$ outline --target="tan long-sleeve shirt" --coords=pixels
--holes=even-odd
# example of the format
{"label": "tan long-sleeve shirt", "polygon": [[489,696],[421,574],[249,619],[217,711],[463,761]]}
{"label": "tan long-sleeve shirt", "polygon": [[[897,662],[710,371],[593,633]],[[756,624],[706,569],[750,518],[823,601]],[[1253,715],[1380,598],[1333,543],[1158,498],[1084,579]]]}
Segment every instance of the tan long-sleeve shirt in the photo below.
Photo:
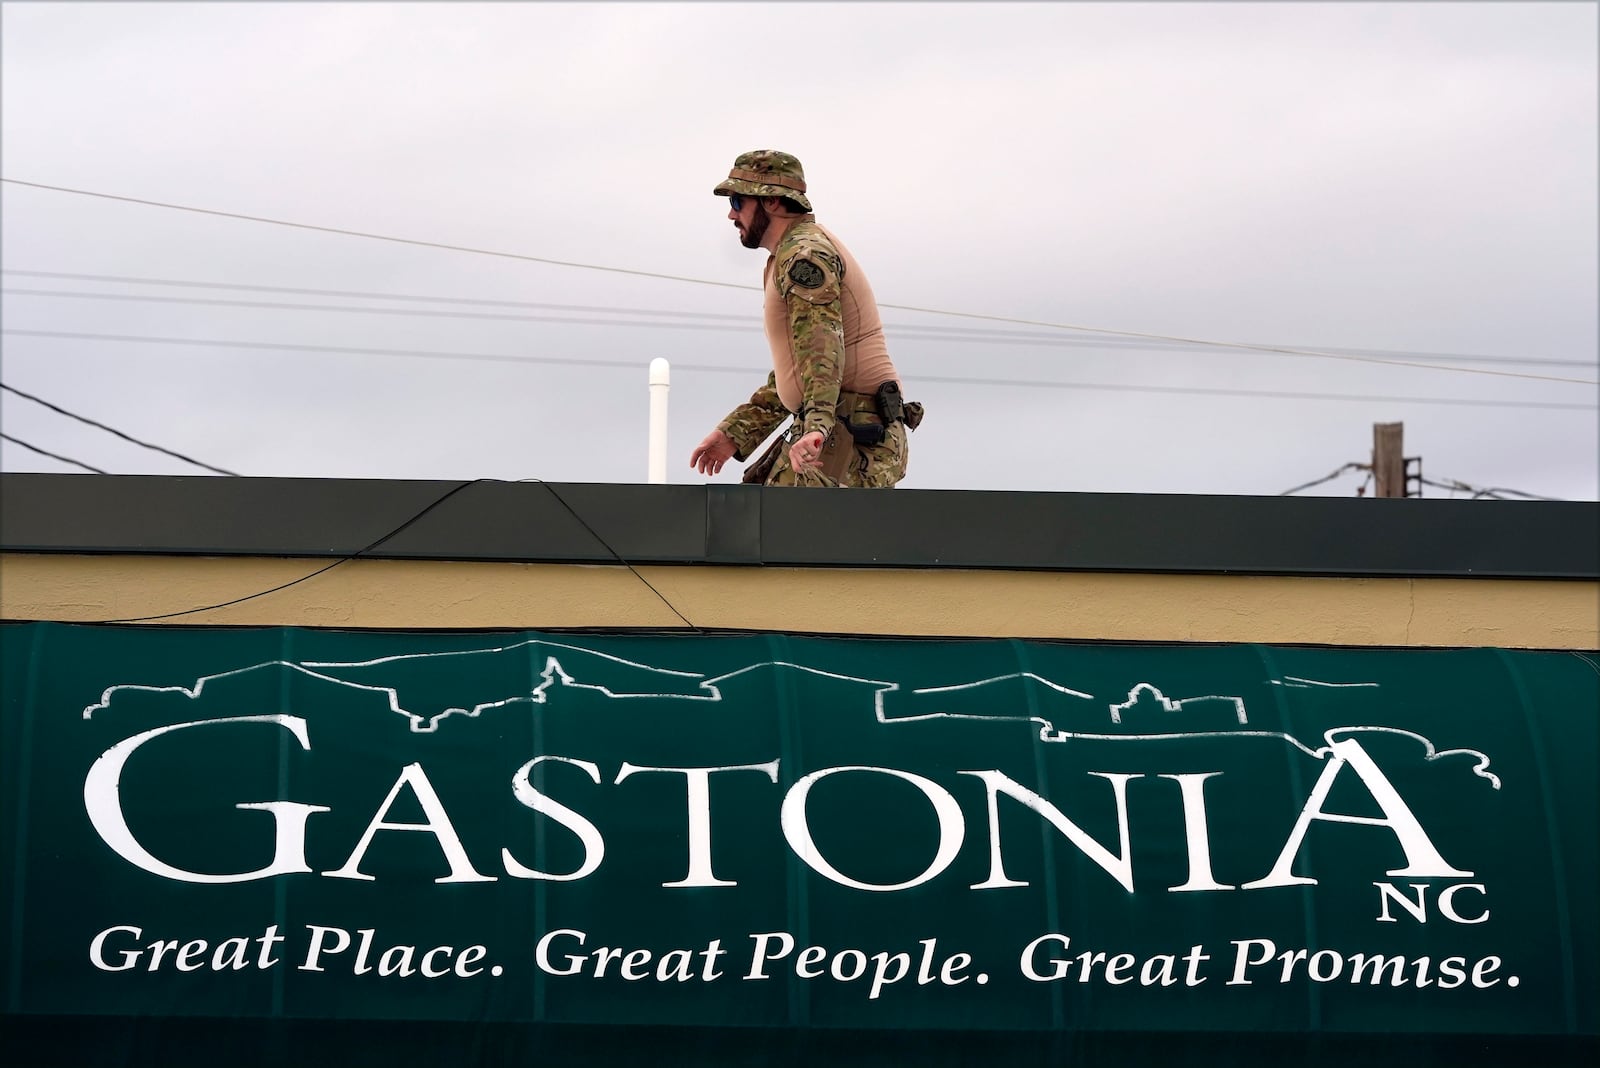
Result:
{"label": "tan long-sleeve shirt", "polygon": [[[883,383],[899,377],[890,358],[875,297],[867,277],[849,250],[828,230],[806,215],[786,232],[764,270],[764,324],[772,355],[776,389],[785,408],[796,414],[816,406],[833,410],[839,390],[870,394]],[[810,309],[794,307],[796,301],[828,304],[830,298],[837,299],[842,329],[842,353],[837,374],[824,376],[835,381],[813,384],[810,398],[803,377],[797,350],[815,346],[800,334],[805,326],[795,323],[796,311],[804,314]],[[792,277],[797,259],[818,264],[822,274],[820,284],[809,289]],[[831,269],[830,258],[838,264],[836,277]]]}

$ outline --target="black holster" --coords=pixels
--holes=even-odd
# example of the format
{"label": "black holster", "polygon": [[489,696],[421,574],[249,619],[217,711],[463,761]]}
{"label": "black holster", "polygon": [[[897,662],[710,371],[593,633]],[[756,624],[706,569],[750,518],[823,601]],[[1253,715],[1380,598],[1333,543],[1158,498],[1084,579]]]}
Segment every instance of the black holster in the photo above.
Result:
{"label": "black holster", "polygon": [[779,456],[788,443],[785,435],[780,434],[756,461],[747,465],[742,475],[741,482],[747,484],[763,485],[769,476]]}
{"label": "black holster", "polygon": [[873,397],[876,413],[868,411],[856,411],[849,413],[848,426],[852,436],[857,443],[866,446],[875,446],[881,444],[887,435],[887,428],[899,421],[914,430],[922,421],[923,409],[921,403],[905,403],[897,381],[890,380],[880,385]]}

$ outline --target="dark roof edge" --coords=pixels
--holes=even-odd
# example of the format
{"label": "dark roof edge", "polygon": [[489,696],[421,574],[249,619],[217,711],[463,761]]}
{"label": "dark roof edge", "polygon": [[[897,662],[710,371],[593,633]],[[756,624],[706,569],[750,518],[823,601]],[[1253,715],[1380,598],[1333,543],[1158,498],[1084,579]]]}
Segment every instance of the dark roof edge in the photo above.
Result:
{"label": "dark roof edge", "polygon": [[366,557],[584,563],[605,562],[855,567],[964,568],[1103,572],[1600,579],[1600,503],[924,490],[836,493],[736,486],[143,476],[0,473],[0,548],[6,551],[334,557],[365,551]]}

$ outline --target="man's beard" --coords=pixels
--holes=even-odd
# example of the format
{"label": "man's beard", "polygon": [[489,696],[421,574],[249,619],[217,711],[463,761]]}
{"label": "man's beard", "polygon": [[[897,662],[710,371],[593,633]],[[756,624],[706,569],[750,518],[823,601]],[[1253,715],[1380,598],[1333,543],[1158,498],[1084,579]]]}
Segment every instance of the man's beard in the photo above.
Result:
{"label": "man's beard", "polygon": [[763,205],[758,202],[755,206],[751,224],[741,232],[741,241],[744,247],[752,249],[760,247],[764,235],[769,223],[769,216]]}

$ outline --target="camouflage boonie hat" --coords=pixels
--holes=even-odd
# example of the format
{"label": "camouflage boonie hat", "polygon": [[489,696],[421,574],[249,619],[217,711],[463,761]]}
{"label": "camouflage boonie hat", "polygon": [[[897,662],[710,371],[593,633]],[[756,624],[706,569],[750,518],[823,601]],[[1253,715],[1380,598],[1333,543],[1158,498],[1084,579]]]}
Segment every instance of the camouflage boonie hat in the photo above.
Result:
{"label": "camouflage boonie hat", "polygon": [[806,186],[802,167],[798,159],[790,154],[775,150],[757,150],[742,154],[736,158],[727,178],[714,189],[714,194],[721,196],[738,195],[760,197],[785,197],[796,202],[808,213],[813,209],[805,194]]}

